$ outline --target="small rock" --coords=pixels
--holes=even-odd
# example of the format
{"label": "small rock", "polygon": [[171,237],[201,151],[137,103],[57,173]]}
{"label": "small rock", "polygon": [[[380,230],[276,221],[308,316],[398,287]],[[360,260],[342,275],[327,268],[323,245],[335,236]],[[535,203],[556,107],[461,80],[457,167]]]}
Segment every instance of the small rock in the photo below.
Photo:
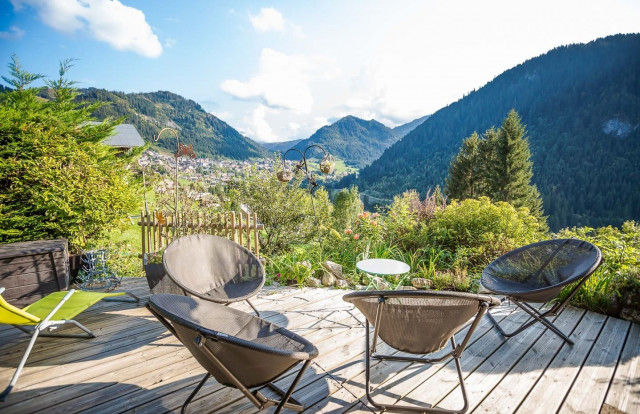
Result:
{"label": "small rock", "polygon": [[365,290],[368,288],[364,285],[356,284],[355,286],[355,290]]}
{"label": "small rock", "polygon": [[308,277],[306,282],[308,287],[321,287],[322,285],[320,280],[314,277],[310,276],[311,277]]}
{"label": "small rock", "polygon": [[311,263],[307,260],[300,262],[301,265],[309,269],[311,269],[312,268]]}
{"label": "small rock", "polygon": [[373,277],[372,276],[370,285],[372,289],[377,290],[389,290],[390,286],[385,280],[380,277]]}
{"label": "small rock", "polygon": [[432,281],[428,279],[422,278],[413,278],[411,281],[412,286],[418,289],[430,289],[432,286]]}
{"label": "small rock", "polygon": [[331,273],[326,271],[322,277],[322,284],[325,286],[333,286],[336,281],[336,280],[335,276]]}
{"label": "small rock", "polygon": [[636,309],[632,308],[623,308],[621,312],[620,313],[620,318],[623,319],[633,322],[640,323],[640,311]]}
{"label": "small rock", "polygon": [[407,290],[411,291],[413,290],[417,290],[417,288],[413,286],[400,286],[395,290]]}
{"label": "small rock", "polygon": [[343,273],[342,270],[342,265],[336,263],[328,260],[323,263],[323,267],[329,272],[333,274],[336,278],[340,279],[344,279]]}
{"label": "small rock", "polygon": [[334,285],[337,288],[349,288],[349,282],[343,279],[336,279]]}

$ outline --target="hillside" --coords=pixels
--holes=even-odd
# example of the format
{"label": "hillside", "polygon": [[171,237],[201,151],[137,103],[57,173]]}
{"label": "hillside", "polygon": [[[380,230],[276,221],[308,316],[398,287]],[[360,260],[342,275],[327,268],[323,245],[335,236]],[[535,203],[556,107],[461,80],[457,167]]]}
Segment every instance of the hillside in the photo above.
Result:
{"label": "hillside", "polygon": [[270,143],[261,142],[257,143],[267,150],[271,152],[284,152],[289,149],[293,147],[301,141],[301,139],[294,140],[278,142],[274,142]]}
{"label": "hillside", "polygon": [[[343,160],[349,166],[360,168],[370,163],[379,157],[387,147],[397,141],[398,137],[392,130],[379,122],[374,120],[367,121],[348,115],[332,124],[321,128],[309,138],[301,141],[294,147],[303,150],[312,144],[322,145],[333,156]],[[296,158],[292,154],[292,159]]]}
{"label": "hillside", "polygon": [[357,180],[353,176],[343,180],[342,185],[354,183],[371,196],[389,198],[407,189],[418,189],[423,195],[430,186],[443,185],[450,161],[459,149],[462,140],[474,131],[482,133],[493,125],[498,126],[512,107],[518,111],[527,127],[534,165],[534,181],[542,194],[551,229],[577,225],[618,225],[626,219],[640,219],[640,93],[640,34],[611,36],[588,43],[560,47],[508,70],[483,87],[435,113],[427,120],[390,148],[377,160],[361,171]]}
{"label": "hillside", "polygon": [[[198,157],[227,158],[243,160],[255,157],[262,157],[267,153],[256,143],[245,137],[226,123],[203,109],[197,103],[170,92],[161,91],[149,93],[131,93],[113,92],[102,89],[91,88],[80,90],[79,100],[92,102],[98,100],[112,103],[93,113],[99,121],[107,117],[126,117],[125,122],[133,124],[146,142],[151,142],[162,128],[169,127],[179,130],[180,143],[192,144]],[[176,147],[175,139],[171,134],[164,135],[157,145],[175,153]]]}
{"label": "hillside", "polygon": [[420,125],[430,117],[430,114],[425,116],[421,117],[402,125],[396,126],[398,127],[393,128],[393,132],[400,138],[404,137],[410,132]]}

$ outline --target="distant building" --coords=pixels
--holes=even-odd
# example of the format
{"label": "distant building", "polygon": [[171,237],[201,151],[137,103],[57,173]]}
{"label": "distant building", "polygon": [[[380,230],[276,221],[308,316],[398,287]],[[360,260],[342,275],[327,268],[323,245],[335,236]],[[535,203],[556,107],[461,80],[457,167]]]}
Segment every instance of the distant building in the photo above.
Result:
{"label": "distant building", "polygon": [[133,124],[119,124],[114,129],[114,134],[103,141],[103,143],[124,151],[137,147],[141,147],[144,145],[144,141]]}

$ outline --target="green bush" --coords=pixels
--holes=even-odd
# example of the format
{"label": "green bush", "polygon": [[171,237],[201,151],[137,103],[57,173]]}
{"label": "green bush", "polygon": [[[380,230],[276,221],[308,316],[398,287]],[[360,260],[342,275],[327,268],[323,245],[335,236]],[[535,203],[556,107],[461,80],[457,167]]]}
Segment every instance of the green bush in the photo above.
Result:
{"label": "green bush", "polygon": [[[292,248],[293,244],[304,244],[327,233],[331,225],[331,215],[333,207],[329,199],[327,191],[322,187],[315,191],[313,197],[306,188],[300,186],[303,178],[300,173],[289,183],[280,182],[276,176],[276,171],[259,170],[254,166],[240,179],[233,183],[229,196],[238,204],[246,204],[256,213],[259,219],[264,225],[264,231],[260,238],[261,250],[267,255],[276,255]],[[281,162],[276,159],[274,165],[278,168]]]}
{"label": "green bush", "polygon": [[15,56],[10,66],[14,80],[2,77],[17,89],[0,94],[0,243],[40,239],[67,238],[72,252],[85,248],[110,230],[125,224],[127,215],[137,207],[136,187],[132,174],[127,168],[134,154],[116,157],[116,150],[101,143],[111,134],[117,122],[107,121],[96,125],[90,124],[91,114],[100,104],[85,105],[74,102],[75,91],[63,77],[70,65],[68,61],[61,64],[60,80],[48,83],[53,89],[53,99],[46,100],[36,96],[40,89],[25,87],[39,77],[22,70]]}
{"label": "green bush", "polygon": [[[632,220],[624,223],[621,229],[615,228],[610,226],[596,229],[586,227],[561,230],[557,236],[563,238],[576,238],[588,241],[599,247],[603,256],[603,263],[600,267],[587,281],[576,294],[572,300],[575,305],[599,312],[618,316],[625,301],[633,303],[640,303],[640,225]],[[567,294],[569,289],[566,289],[562,294]]]}
{"label": "green bush", "polygon": [[358,215],[363,212],[363,207],[357,187],[352,187],[348,189],[343,189],[336,194],[333,202],[334,208],[332,215],[333,219],[333,227],[339,231],[342,231],[353,226]]}
{"label": "green bush", "polygon": [[525,208],[517,209],[505,202],[492,203],[486,196],[478,199],[470,199],[447,206],[445,210],[436,212],[435,217],[422,231],[420,236],[425,244],[440,248],[451,254],[454,259],[453,266],[458,268],[481,269],[497,257],[515,248],[544,238],[544,234],[540,229],[539,221]]}
{"label": "green bush", "polygon": [[422,241],[418,236],[420,232],[435,216],[437,212],[446,209],[446,199],[443,195],[438,185],[433,191],[428,190],[424,200],[421,201],[418,193],[414,190],[406,191],[401,195],[395,196],[393,202],[388,211],[384,220],[385,238],[393,243],[401,245],[404,249],[415,250],[423,247]]}

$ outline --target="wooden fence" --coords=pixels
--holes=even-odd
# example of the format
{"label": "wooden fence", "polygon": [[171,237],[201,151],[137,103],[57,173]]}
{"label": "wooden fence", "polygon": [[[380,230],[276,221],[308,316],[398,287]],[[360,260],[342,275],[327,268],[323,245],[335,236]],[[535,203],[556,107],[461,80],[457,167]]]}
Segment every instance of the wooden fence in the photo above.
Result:
{"label": "wooden fence", "polygon": [[137,223],[141,226],[143,266],[145,264],[149,254],[159,252],[175,239],[185,235],[196,234],[211,234],[228,238],[244,246],[259,258],[259,246],[258,231],[265,227],[258,222],[256,214],[230,212],[220,213],[192,213],[180,212],[176,213],[159,211],[147,212],[142,211],[141,220]]}

